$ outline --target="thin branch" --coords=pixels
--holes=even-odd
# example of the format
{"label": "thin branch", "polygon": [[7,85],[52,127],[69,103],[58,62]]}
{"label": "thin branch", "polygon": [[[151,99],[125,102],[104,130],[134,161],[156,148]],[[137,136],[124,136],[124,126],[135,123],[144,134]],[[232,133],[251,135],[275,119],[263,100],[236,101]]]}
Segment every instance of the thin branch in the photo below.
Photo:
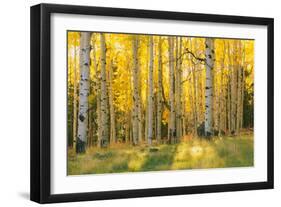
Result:
{"label": "thin branch", "polygon": [[195,59],[201,62],[202,63],[206,63],[206,58],[201,58],[196,56],[189,48],[185,48],[184,52],[185,50],[184,54],[189,54]]}
{"label": "thin branch", "polygon": [[[198,60],[200,63],[205,64],[206,64],[206,58],[197,57],[190,49],[186,47],[184,50],[184,51],[181,55],[180,54],[178,58],[175,58],[171,61],[178,62],[180,59],[182,62],[183,57],[188,54],[190,54],[193,58],[194,59]],[[165,64],[169,63],[170,60],[163,62],[161,63],[163,64]]]}

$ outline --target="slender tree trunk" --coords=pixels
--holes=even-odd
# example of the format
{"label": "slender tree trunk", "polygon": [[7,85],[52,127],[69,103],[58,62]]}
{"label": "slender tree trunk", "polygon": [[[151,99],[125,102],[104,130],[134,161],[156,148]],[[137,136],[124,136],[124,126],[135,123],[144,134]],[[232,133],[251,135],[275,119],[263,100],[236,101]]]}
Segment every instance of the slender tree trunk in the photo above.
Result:
{"label": "slender tree trunk", "polygon": [[[198,121],[197,104],[197,92],[196,75],[196,65],[192,65],[192,69],[191,73],[192,73],[193,91],[194,103],[193,103],[194,123],[194,134],[197,138],[197,129]],[[197,42],[195,38],[195,45],[194,49],[196,50]],[[193,48],[192,45],[192,41],[190,38],[190,45],[191,43],[190,47]]]}
{"label": "slender tree trunk", "polygon": [[[199,99],[198,97],[199,104],[198,109],[199,107],[198,114],[198,121],[201,125],[202,122],[204,122],[205,116],[204,114],[205,110],[205,106],[204,108],[205,102],[204,85],[205,78],[204,80],[203,75],[203,71],[200,71],[197,77],[198,77],[199,91],[198,90],[199,94],[198,95]],[[201,68],[200,67],[203,67],[201,66],[200,66],[199,68],[199,69],[203,69]]]}
{"label": "slender tree trunk", "polygon": [[[192,87],[189,87],[188,90],[189,99],[191,111],[192,111],[192,117],[193,127],[193,131],[192,129],[193,134],[195,134],[197,130],[196,123],[196,118],[195,109],[194,105],[195,107],[194,98],[192,92]],[[193,66],[189,67],[189,75],[187,76],[192,76],[192,67]]]}
{"label": "slender tree trunk", "polygon": [[[143,125],[142,104],[141,87],[142,86],[141,81],[141,72],[139,64],[139,59],[137,63],[138,71],[138,75],[137,73],[138,81],[138,87],[137,85],[138,91],[138,103],[137,101],[138,105],[138,142],[141,142],[143,138]],[[138,41],[138,48],[139,46],[139,39]]]}
{"label": "slender tree trunk", "polygon": [[88,112],[89,106],[88,108],[89,84],[89,79],[90,57],[90,41],[91,33],[89,32],[81,32],[80,41],[81,48],[80,49],[80,93],[79,108],[78,127],[78,131],[76,147],[76,152],[79,153],[84,153],[86,150],[87,137],[88,125]]}
{"label": "slender tree trunk", "polygon": [[132,123],[133,123],[132,116],[130,118],[130,128],[129,141],[131,143],[133,143],[133,136]]}
{"label": "slender tree trunk", "polygon": [[131,114],[130,110],[127,114],[126,118],[125,131],[125,142],[128,143],[130,142],[130,125],[131,121],[130,123],[131,119]]}
{"label": "slender tree trunk", "polygon": [[[195,112],[196,100],[196,99],[194,95],[195,88],[195,84],[193,76],[194,74],[194,66],[192,61],[190,58],[189,62],[190,68],[189,66],[188,73],[188,77],[190,77],[190,79],[189,81],[193,84],[189,87],[188,88],[189,100],[190,104],[190,108],[192,112],[192,116],[193,128],[192,133],[193,131],[193,135],[195,135],[197,131],[196,110]],[[189,40],[191,50],[193,50],[194,49],[192,44],[192,40],[190,37]],[[192,77],[192,81],[191,79]]]}
{"label": "slender tree trunk", "polygon": [[230,48],[230,44],[228,41],[228,53],[229,71],[229,81],[228,79],[229,85],[229,102],[230,100],[229,106],[230,104],[229,109],[230,113],[229,120],[229,125],[230,123],[229,130],[230,134],[234,134],[235,132],[235,95],[235,86],[234,88],[235,82],[235,77],[233,63],[234,65],[233,55],[230,54],[233,53],[234,55],[234,51],[231,52]]}
{"label": "slender tree trunk", "polygon": [[132,121],[133,139],[133,144],[135,145],[138,143],[139,139],[138,134],[139,136],[138,128],[139,130],[139,101],[139,87],[138,89],[139,83],[139,74],[138,69],[139,71],[138,60],[138,37],[134,35],[132,44],[133,46],[133,66],[132,70],[133,78],[133,106]]}
{"label": "slender tree trunk", "polygon": [[219,123],[219,127],[218,132],[219,130],[219,136],[221,136],[221,132],[223,127],[224,118],[223,120],[224,110],[225,108],[223,102],[224,104],[224,100],[223,99],[225,98],[224,93],[224,69],[225,53],[225,42],[223,42],[223,52],[224,50],[223,56],[223,60],[222,58],[221,63],[220,80],[220,92],[219,105],[218,110],[219,108],[219,117],[218,119]]}
{"label": "slender tree trunk", "polygon": [[196,92],[197,94],[196,84],[195,71],[195,67],[193,64],[192,67],[190,68],[192,68],[190,72],[192,76],[193,90],[193,94],[191,95],[191,99],[193,95],[192,103],[193,113],[194,129],[194,136],[198,137],[197,136],[197,125],[198,121],[197,114],[197,106],[196,108],[197,103]]}
{"label": "slender tree trunk", "polygon": [[[179,103],[179,112],[180,110],[179,119],[179,124],[180,122],[179,131],[179,135],[177,136],[182,137],[183,135],[183,113],[184,115],[183,108],[183,95],[182,78],[182,70],[183,56],[179,61],[179,66],[178,73],[179,77],[178,81],[179,87],[179,95],[178,99]],[[182,49],[183,41],[182,37],[180,37],[179,48],[179,54],[182,55]]]}
{"label": "slender tree trunk", "polygon": [[[138,142],[141,142],[143,135],[143,126],[142,111],[142,107],[141,92],[141,87],[140,80],[138,82],[138,92],[139,90],[138,95]],[[140,70],[138,70],[138,79],[140,79],[140,74]]]}
{"label": "slender tree trunk", "polygon": [[[96,120],[97,126],[96,133],[95,133],[95,129],[92,130],[94,130],[93,134],[96,134],[97,136],[97,143],[100,143],[101,137],[101,112],[100,107],[101,103],[100,96],[100,72],[98,69],[98,67],[96,55],[96,48],[95,41],[93,41],[92,44],[92,50],[93,56],[92,60],[94,68],[95,80],[93,84],[94,86],[94,91],[96,95],[96,110],[97,122]],[[95,36],[97,36],[96,33]]]}
{"label": "slender tree trunk", "polygon": [[105,147],[108,145],[109,139],[108,110],[107,93],[107,89],[106,70],[106,52],[105,37],[103,33],[100,34],[101,52],[101,57],[100,55],[101,61],[100,59],[101,65],[101,139],[99,145],[101,147]]}
{"label": "slender tree trunk", "polygon": [[[182,105],[183,114],[182,115],[182,132],[183,136],[185,136],[187,132],[186,131],[186,103],[185,98],[184,99]],[[183,95],[184,98],[185,96],[185,95],[184,91],[182,95]]]}
{"label": "slender tree trunk", "polygon": [[174,143],[176,136],[175,116],[176,116],[175,107],[175,86],[174,67],[174,37],[170,37],[168,38],[169,52],[169,80],[170,84],[169,93],[170,111],[169,116],[169,137],[171,141],[171,143]]}
{"label": "slender tree trunk", "polygon": [[110,112],[110,141],[111,143],[115,143],[117,142],[116,135],[116,131],[115,116],[115,112],[113,100],[113,86],[112,88],[113,80],[113,61],[111,60],[108,73],[108,78],[109,86],[108,90],[109,102],[110,108],[109,106]]}
{"label": "slender tree trunk", "polygon": [[[74,121],[73,119],[74,115],[73,111],[74,111],[73,107],[74,99],[74,85],[75,67],[73,62],[74,62],[73,58],[74,54],[74,50],[75,46],[74,47],[70,46],[68,46],[68,55],[67,53],[68,59],[68,67],[67,84],[68,82],[67,93],[68,98],[67,101],[67,106],[68,110],[67,117],[67,127],[70,127],[67,129],[71,129],[67,132],[67,147],[72,147],[72,149],[74,144],[73,129],[73,125]],[[73,80],[73,84],[72,86],[71,80]]]}
{"label": "slender tree trunk", "polygon": [[215,68],[213,68],[212,75],[213,84],[212,93],[212,99],[213,97],[212,104],[212,114],[213,118],[212,116],[213,122],[212,120],[213,126],[213,134],[215,129],[216,131],[218,128],[218,110],[217,112],[218,106],[217,107],[218,102],[218,98],[217,93],[218,88],[216,78],[217,80],[217,72]]}
{"label": "slender tree trunk", "polygon": [[244,100],[244,89],[245,69],[246,68],[245,61],[245,44],[244,42],[243,49],[243,53],[242,64],[243,62],[242,67],[242,73],[241,88],[242,92],[241,90],[241,106],[240,117],[241,115],[240,123],[240,127],[243,128],[243,114],[244,110],[243,112]]}
{"label": "slender tree trunk", "polygon": [[148,94],[148,145],[150,145],[152,144],[153,130],[153,64],[154,60],[153,53],[153,36],[150,36],[149,39],[149,46],[150,60],[148,78],[148,89],[149,87]]}
{"label": "slender tree trunk", "polygon": [[[231,134],[231,129],[232,131],[231,126],[231,85],[230,87],[231,81],[230,82],[231,78],[231,74],[228,75],[227,90],[227,104],[228,108],[227,106],[228,110],[228,134]],[[230,71],[230,68],[229,69]]]}
{"label": "slender tree trunk", "polygon": [[180,107],[179,100],[179,72],[178,74],[179,66],[179,61],[178,63],[179,55],[179,50],[178,52],[179,46],[178,39],[179,38],[175,37],[175,67],[174,71],[175,83],[175,89],[174,93],[175,99],[175,114],[176,118],[175,123],[176,131],[175,144],[179,138],[180,123],[179,119],[180,115],[180,110],[179,105]]}
{"label": "slender tree trunk", "polygon": [[182,86],[182,70],[181,66],[182,64],[181,59],[178,58],[181,57],[182,53],[182,38],[179,39],[179,42],[177,37],[176,39],[176,80],[175,85],[176,83],[176,88],[175,92],[176,92],[175,96],[176,100],[176,130],[177,140],[179,140],[182,136],[182,123],[181,119],[182,113],[182,104],[181,100]]}
{"label": "slender tree trunk", "polygon": [[157,100],[157,133],[156,138],[157,136],[157,142],[160,143],[161,139],[161,135],[162,117],[162,81],[162,42],[161,37],[159,37],[158,50],[158,83]]}
{"label": "slender tree trunk", "polygon": [[[154,101],[153,108],[153,137],[156,137],[156,142],[158,141],[157,138],[157,101]],[[154,97],[157,97],[157,93],[154,93]]]}
{"label": "slender tree trunk", "polygon": [[232,69],[232,85],[231,83],[232,91],[232,95],[231,93],[232,101],[232,134],[235,135],[237,134],[236,127],[237,108],[237,44],[235,40],[234,42],[234,49],[233,51],[234,55],[232,55],[233,60]]}
{"label": "slender tree trunk", "polygon": [[96,95],[97,106],[96,110],[97,116],[97,127],[98,125],[97,134],[97,138],[98,146],[101,141],[101,90],[100,86],[101,81],[99,80],[101,80],[100,75],[100,71],[96,70],[97,72],[96,79],[97,83],[96,81],[97,86]]}
{"label": "slender tree trunk", "polygon": [[[145,118],[145,141],[149,140],[148,139],[148,99],[149,93],[148,80],[149,82],[148,78],[148,74],[147,76],[146,83],[147,83],[146,86],[146,103]],[[148,72],[149,70],[149,53],[150,49],[149,44],[149,38],[147,38],[148,42],[146,46],[147,51],[147,55],[146,68]]]}
{"label": "slender tree trunk", "polygon": [[[92,120],[93,110],[93,105],[90,101],[89,99],[88,103],[89,107],[88,112],[88,133],[87,146],[88,148],[91,147],[92,143],[93,135],[93,129],[94,129]],[[89,95],[92,94],[92,88],[91,75],[91,71],[89,67]],[[91,59],[90,62],[91,64]]]}
{"label": "slender tree trunk", "polygon": [[76,63],[77,57],[76,59],[77,53],[77,49],[76,45],[77,41],[75,37],[74,57],[74,68],[73,81],[74,79],[73,88],[74,92],[73,93],[73,149],[76,150],[77,136],[77,98],[78,100],[77,93],[77,61]]}
{"label": "slender tree trunk", "polygon": [[205,136],[210,137],[208,136],[212,136],[213,132],[212,125],[212,109],[213,83],[212,73],[214,65],[214,60],[215,56],[214,49],[214,40],[210,38],[206,38],[205,44],[206,50],[206,88],[205,92],[206,100],[205,108],[206,106],[205,113]]}
{"label": "slender tree trunk", "polygon": [[[237,104],[236,127],[236,132],[238,136],[240,133],[240,121],[241,117],[240,119],[241,102],[240,104],[241,100],[241,66],[240,61],[237,60],[236,62],[237,66]],[[236,40],[239,41],[238,44],[239,45],[238,50],[240,54],[241,48],[241,44],[240,40]]]}
{"label": "slender tree trunk", "polygon": [[[92,119],[92,110],[91,108],[93,107],[91,103],[89,102],[88,118],[88,135],[87,146],[88,148],[91,147],[92,143],[93,130]],[[91,83],[89,83],[90,87],[89,85],[89,94],[91,94],[92,93],[91,88]]]}
{"label": "slender tree trunk", "polygon": [[[93,118],[94,116],[94,112],[93,108],[94,106],[93,102],[89,100],[88,120],[88,147],[91,147],[93,144],[93,142],[95,130]],[[93,81],[92,80],[92,76],[94,76],[90,73],[92,73],[91,69],[89,69],[89,93],[90,95],[93,94],[93,90],[95,93],[95,85]],[[94,48],[94,40],[93,33],[91,33],[90,42],[90,47],[93,48]],[[91,65],[89,67],[93,64],[94,69],[96,66],[95,57],[92,58],[90,54],[90,56],[90,61]],[[94,57],[95,55],[95,51],[94,50],[90,50],[90,53],[92,52],[93,54]]]}
{"label": "slender tree trunk", "polygon": [[223,79],[224,79],[224,83],[223,98],[224,96],[223,100],[224,112],[223,116],[224,120],[223,124],[224,123],[223,127],[225,134],[227,131],[227,87],[226,76],[225,73]]}
{"label": "slender tree trunk", "polygon": [[149,140],[148,139],[148,88],[147,86],[146,95],[146,103],[145,118],[145,141]]}

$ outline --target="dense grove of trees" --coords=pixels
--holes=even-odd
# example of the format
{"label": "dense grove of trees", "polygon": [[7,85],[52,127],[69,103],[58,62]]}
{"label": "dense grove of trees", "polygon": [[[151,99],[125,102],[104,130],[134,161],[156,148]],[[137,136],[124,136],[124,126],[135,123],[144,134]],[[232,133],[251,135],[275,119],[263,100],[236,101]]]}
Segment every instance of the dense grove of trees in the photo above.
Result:
{"label": "dense grove of trees", "polygon": [[239,135],[241,130],[253,128],[254,64],[254,40],[248,40],[190,37],[120,34],[81,32],[68,32],[68,146],[75,148],[77,153],[83,153],[90,146],[106,147],[115,143],[130,143],[134,145],[145,144],[149,145],[163,143],[177,143],[186,135],[205,137],[228,135],[233,136]]}

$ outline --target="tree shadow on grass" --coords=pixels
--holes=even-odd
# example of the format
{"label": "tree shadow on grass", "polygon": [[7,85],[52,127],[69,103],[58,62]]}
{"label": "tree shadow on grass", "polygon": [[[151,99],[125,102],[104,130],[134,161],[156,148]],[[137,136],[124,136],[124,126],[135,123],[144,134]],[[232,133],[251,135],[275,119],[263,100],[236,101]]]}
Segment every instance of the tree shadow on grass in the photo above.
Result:
{"label": "tree shadow on grass", "polygon": [[175,145],[169,145],[161,146],[158,151],[149,151],[148,153],[145,161],[141,167],[139,171],[153,171],[166,170],[170,170],[173,163],[174,155],[175,154],[177,150],[178,144],[173,144]]}

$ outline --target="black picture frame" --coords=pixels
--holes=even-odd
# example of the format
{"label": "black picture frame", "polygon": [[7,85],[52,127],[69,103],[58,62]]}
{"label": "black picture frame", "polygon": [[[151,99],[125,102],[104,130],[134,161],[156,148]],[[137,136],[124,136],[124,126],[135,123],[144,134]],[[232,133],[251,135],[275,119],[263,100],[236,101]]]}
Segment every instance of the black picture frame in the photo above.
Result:
{"label": "black picture frame", "polygon": [[[158,196],[218,192],[247,190],[264,189],[272,189],[274,186],[274,148],[273,144],[274,128],[274,73],[273,69],[274,57],[274,20],[271,18],[264,18],[254,17],[188,13],[161,11],[111,8],[80,6],[47,4],[40,4],[31,7],[31,60],[31,130],[31,147],[30,158],[31,162],[30,187],[30,200],[41,203],[81,201],[111,199]],[[195,186],[159,188],[97,192],[91,192],[68,194],[50,194],[50,172],[51,168],[50,153],[51,145],[50,141],[51,119],[51,95],[50,44],[50,34],[51,30],[50,16],[54,13],[59,13],[123,17],[145,18],[169,20],[192,21],[197,22],[242,24],[267,26],[267,57],[268,61],[267,66],[267,73],[268,77],[267,84],[267,115],[267,181],[263,182],[255,182],[231,184],[226,184]]]}

